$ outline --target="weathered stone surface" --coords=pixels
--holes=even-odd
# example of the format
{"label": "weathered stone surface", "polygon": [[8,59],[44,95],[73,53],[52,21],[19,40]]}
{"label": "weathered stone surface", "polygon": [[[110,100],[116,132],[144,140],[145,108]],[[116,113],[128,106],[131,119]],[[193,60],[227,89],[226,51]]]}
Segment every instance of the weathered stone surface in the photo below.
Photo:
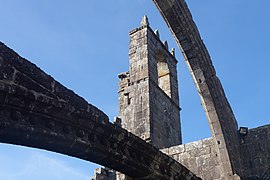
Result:
{"label": "weathered stone surface", "polygon": [[240,136],[237,131],[237,124],[231,108],[227,100],[221,84],[216,74],[209,55],[196,26],[192,19],[192,16],[186,4],[185,0],[153,0],[166,22],[174,36],[183,54],[197,88],[198,92],[201,97],[202,103],[207,116],[212,133],[213,138],[211,138],[187,144],[164,149],[163,152],[167,153],[190,169],[199,176],[205,179],[241,179],[254,179],[270,179],[270,151],[270,138],[269,140],[270,129],[269,125],[253,129],[245,136]]}
{"label": "weathered stone surface", "polygon": [[266,126],[259,127],[254,129],[250,129],[247,135],[245,135],[241,136],[241,161],[243,174],[243,178],[257,177],[259,179],[265,179],[270,178],[270,125],[266,125]]}
{"label": "weathered stone surface", "polygon": [[153,0],[165,20],[177,42],[183,54],[197,88],[199,94],[201,98],[202,104],[206,113],[215,143],[219,159],[222,172],[221,175],[224,178],[232,178],[235,173],[241,176],[240,157],[239,138],[237,130],[237,123],[230,106],[227,100],[221,84],[217,76],[210,57],[206,48],[201,38],[185,0]]}
{"label": "weathered stone surface", "polygon": [[[153,0],[161,12],[180,46],[202,100],[203,105],[208,118],[213,137],[195,142],[181,145],[171,146],[180,143],[174,139],[180,134],[177,130],[172,133],[171,129],[175,124],[165,124],[168,119],[179,119],[179,105],[176,72],[176,61],[172,61],[175,52],[168,52],[168,45],[161,42],[158,33],[154,33],[149,27],[149,22],[145,16],[142,22],[142,27],[130,32],[131,40],[129,53],[131,61],[131,68],[129,72],[120,74],[119,106],[123,116],[130,117],[126,120],[116,119],[114,124],[109,123],[106,115],[95,107],[89,104],[85,100],[66,88],[28,61],[24,59],[0,42],[0,142],[16,144],[50,150],[101,164],[122,172],[118,173],[108,168],[102,168],[95,172],[95,179],[111,180],[116,178],[120,180],[143,179],[200,179],[190,172],[187,168],[205,180],[238,179],[250,180],[255,179],[270,179],[270,125],[249,130],[248,135],[240,135],[237,131],[237,124],[220,82],[216,76],[214,68],[206,48],[201,40],[200,35],[184,0]],[[136,136],[122,129],[121,124],[128,129],[142,138],[158,147],[166,147],[160,151]],[[127,109],[126,104],[134,106]],[[129,113],[134,113],[135,119]],[[154,117],[152,122],[148,117]],[[161,64],[156,63],[157,58]],[[121,173],[129,174],[129,177]],[[153,108],[152,112],[147,110]],[[185,167],[178,163],[182,163]]]}
{"label": "weathered stone surface", "polygon": [[116,178],[116,173],[115,171],[108,168],[99,168],[95,170],[94,175],[94,177],[90,180],[115,180]]}
{"label": "weathered stone surface", "polygon": [[[168,51],[167,42],[164,44],[159,38],[158,33],[154,33],[152,29],[149,27],[149,23],[142,23],[140,27],[130,32],[130,48],[129,52],[130,62],[130,68],[128,72],[120,75],[119,90],[119,115],[122,120],[122,127],[145,140],[152,143],[155,147],[162,148],[180,144],[181,144],[181,138],[180,125],[178,85],[176,67],[177,61],[173,55]],[[142,22],[148,22],[147,18],[145,15]]]}
{"label": "weathered stone surface", "polygon": [[216,147],[214,144],[214,142],[213,138],[209,138],[205,139],[190,143],[177,146],[170,147],[162,151],[169,155],[173,158],[181,163],[185,166],[189,168],[195,174],[203,179],[208,180],[217,179],[221,179],[220,163],[217,152]]}
{"label": "weathered stone surface", "polygon": [[[119,85],[119,115],[121,119],[122,127],[150,143],[159,148],[168,147],[174,145],[181,144],[180,119],[180,114],[177,76],[176,67],[177,61],[174,56],[168,50],[168,45],[167,41],[163,42],[159,39],[159,31],[153,32],[149,25],[148,18],[144,16],[140,27],[130,32],[130,48],[129,52],[130,62],[130,68],[128,72],[119,75],[120,80]],[[128,179],[125,175],[118,173],[117,180]],[[160,169],[157,165],[155,168]]]}
{"label": "weathered stone surface", "polygon": [[101,111],[95,107],[87,103],[85,100],[63,86],[30,62],[22,58],[17,54],[0,42],[0,142],[15,144],[44,149],[68,155],[100,164],[119,171],[137,179],[198,179],[188,169],[161,152],[156,148],[149,144],[115,124],[110,123],[107,116]]}

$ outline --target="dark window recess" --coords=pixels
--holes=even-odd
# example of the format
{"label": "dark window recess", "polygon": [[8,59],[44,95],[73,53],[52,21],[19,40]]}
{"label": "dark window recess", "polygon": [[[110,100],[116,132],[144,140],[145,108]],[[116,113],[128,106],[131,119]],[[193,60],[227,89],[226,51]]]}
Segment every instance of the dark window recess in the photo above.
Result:
{"label": "dark window recess", "polygon": [[128,97],[127,102],[127,103],[129,106],[131,102],[131,98]]}
{"label": "dark window recess", "polygon": [[124,95],[125,95],[127,100],[127,104],[130,105],[131,101],[131,99],[129,93],[125,93]]}

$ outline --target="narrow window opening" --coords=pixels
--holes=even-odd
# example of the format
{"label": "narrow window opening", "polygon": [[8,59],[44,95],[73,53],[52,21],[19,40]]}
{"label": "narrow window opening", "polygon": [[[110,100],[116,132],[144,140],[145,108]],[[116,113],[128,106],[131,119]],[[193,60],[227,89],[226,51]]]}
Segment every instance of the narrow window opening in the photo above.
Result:
{"label": "narrow window opening", "polygon": [[124,94],[126,98],[127,105],[130,105],[131,103],[131,99],[129,93],[126,93]]}
{"label": "narrow window opening", "polygon": [[163,54],[160,51],[156,56],[157,64],[158,81],[158,85],[170,98],[171,96],[171,91],[170,72],[168,66],[167,61]]}
{"label": "narrow window opening", "polygon": [[131,104],[131,100],[128,96],[127,100],[127,104],[130,105]]}

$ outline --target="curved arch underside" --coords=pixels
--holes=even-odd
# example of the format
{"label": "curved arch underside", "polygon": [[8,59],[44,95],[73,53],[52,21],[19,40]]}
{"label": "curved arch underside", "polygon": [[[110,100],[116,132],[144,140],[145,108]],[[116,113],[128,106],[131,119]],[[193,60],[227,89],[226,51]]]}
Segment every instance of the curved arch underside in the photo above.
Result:
{"label": "curved arch underside", "polygon": [[118,126],[109,122],[108,117],[101,111],[95,107],[87,103],[85,100],[63,86],[30,62],[22,58],[17,54],[0,42],[0,142],[20,145],[48,150],[68,155],[103,165],[126,174],[136,179],[169,179],[173,177],[176,179],[198,179],[189,170],[168,156],[162,153],[156,148]]}
{"label": "curved arch underside", "polygon": [[202,105],[206,114],[210,128],[211,128],[213,138],[218,148],[219,157],[224,157],[220,159],[222,166],[222,176],[231,176],[235,173],[239,175],[241,174],[240,165],[240,148],[238,132],[238,126],[232,110],[226,96],[220,81],[216,74],[216,72],[207,49],[201,38],[197,27],[193,19],[185,0],[153,0],[156,6],[163,17],[181,50],[187,65],[192,76],[198,92],[201,98]]}

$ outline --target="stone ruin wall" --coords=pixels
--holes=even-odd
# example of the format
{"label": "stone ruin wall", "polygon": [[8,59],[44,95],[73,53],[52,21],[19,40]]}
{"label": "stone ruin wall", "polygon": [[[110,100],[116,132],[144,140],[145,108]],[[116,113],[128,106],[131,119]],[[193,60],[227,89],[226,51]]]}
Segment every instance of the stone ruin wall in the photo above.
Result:
{"label": "stone ruin wall", "polygon": [[[207,180],[219,180],[224,179],[224,169],[230,169],[231,164],[234,160],[240,163],[237,167],[239,175],[243,179],[261,179],[265,177],[270,177],[270,172],[269,168],[270,160],[270,125],[248,130],[250,131],[246,136],[240,135],[237,131],[237,127],[230,127],[237,125],[234,118],[230,108],[225,105],[228,103],[220,83],[213,84],[225,98],[215,100],[226,106],[224,110],[219,103],[215,104],[223,116],[220,117],[230,117],[233,123],[225,122],[221,128],[213,122],[209,122],[212,133],[221,133],[226,139],[230,139],[231,134],[234,134],[234,140],[226,142],[229,143],[223,148],[224,144],[216,136],[198,141],[180,145],[172,146],[161,150],[189,169],[200,178]],[[151,64],[152,61],[140,61],[140,57],[145,58],[149,57],[155,59],[156,50],[151,47],[156,47],[156,41],[160,46],[167,45],[160,43],[158,34],[156,34],[149,28],[143,27],[136,30],[136,34],[131,34],[130,58],[132,59],[131,68],[129,72],[120,74],[119,109],[120,107],[120,116],[125,117],[127,120],[122,122],[124,127],[130,129],[133,133],[150,142],[155,142],[156,145],[163,144],[164,146],[164,139],[170,139],[165,133],[159,135],[159,131],[163,129],[167,132],[171,132],[164,127],[166,116],[162,118],[168,110],[179,111],[178,106],[179,102],[173,100],[178,98],[178,94],[175,94],[174,98],[169,98],[167,92],[162,89],[156,79],[150,77],[156,77],[158,72],[156,72],[156,64]],[[129,177],[117,172],[106,171],[104,169],[97,172],[97,179],[110,179],[127,180]],[[238,179],[237,176],[226,177],[232,179]],[[139,50],[133,52],[134,45]],[[177,86],[177,77],[176,81],[171,84]],[[218,118],[211,118],[218,122]],[[168,127],[175,127],[171,123]],[[152,96],[147,96],[150,91]],[[237,151],[230,149],[235,147]],[[223,165],[227,162],[228,167]],[[222,153],[225,151],[230,150],[226,153]],[[172,89],[178,90],[177,87]],[[148,47],[143,45],[146,43]],[[177,115],[175,112],[171,114]],[[163,142],[159,142],[160,138]]]}
{"label": "stone ruin wall", "polygon": [[162,149],[163,152],[169,155],[176,160],[192,171],[195,174],[203,179],[216,180],[221,178],[220,169],[220,164],[216,147],[213,138],[209,138],[197,141],[168,148]]}
{"label": "stone ruin wall", "polygon": [[158,32],[153,32],[146,19],[146,22],[139,27],[130,32],[130,47],[129,51],[130,63],[130,67],[128,72],[119,75],[120,80],[119,84],[120,88],[119,92],[119,116],[122,120],[122,127],[159,148],[169,147],[181,143],[180,120],[178,87],[176,66],[177,61],[173,55],[168,50],[168,46],[166,42],[163,43],[159,38]]}
{"label": "stone ruin wall", "polygon": [[[151,145],[123,129],[117,124],[113,124],[109,122],[108,116],[94,106],[87,103],[84,99],[62,85],[35,65],[20,56],[12,50],[0,42],[0,119],[0,142],[43,149],[71,156],[88,161],[100,164],[120,171],[134,177],[148,179],[170,179],[173,177],[177,179],[199,179],[193,174],[180,164]],[[110,178],[114,176],[114,171],[106,168],[97,170],[95,178],[99,179]]]}
{"label": "stone ruin wall", "polygon": [[241,157],[241,161],[242,169],[244,177],[252,177],[255,179],[270,179],[270,125],[266,125],[264,126],[259,127],[252,129],[250,129],[247,135],[241,137],[240,147]]}
{"label": "stone ruin wall", "polygon": [[[179,122],[181,121],[170,121],[171,118],[176,119],[180,117],[178,116],[177,118],[177,112],[179,115],[179,107],[171,103],[171,99],[166,96],[163,91],[159,88],[155,88],[152,92],[151,100],[153,109],[151,111],[152,120],[151,124],[153,131],[153,136],[151,137],[152,141],[156,143],[158,145],[163,145],[162,148],[165,147],[169,147],[178,144],[180,144],[181,136],[178,130],[173,128],[175,127],[180,127]],[[151,85],[155,86],[157,85],[153,84]]]}
{"label": "stone ruin wall", "polygon": [[[205,139],[189,143],[162,149],[161,151],[169,155],[180,163],[186,167],[199,177],[205,180],[221,180],[221,171],[220,162],[218,156],[217,150],[212,137]],[[247,136],[241,136],[240,148],[241,156],[240,161],[241,163],[242,177],[240,177],[244,180],[249,180],[264,179],[266,180],[270,178],[270,125],[265,125],[257,128],[249,129]],[[115,180],[117,175],[120,180],[127,178],[126,176],[121,176],[122,174],[104,170],[97,170],[95,176],[97,180]]]}
{"label": "stone ruin wall", "polygon": [[[216,146],[212,137],[201,140],[189,143],[171,147],[162,149],[163,152],[169,155],[180,163],[189,169],[195,174],[205,180],[221,180],[221,173],[220,160],[219,160]],[[245,180],[260,179],[265,179],[270,178],[270,125],[264,125],[266,126],[258,127],[253,129],[249,129],[247,135],[241,135],[240,150],[241,154],[240,158],[242,175],[241,178]],[[222,154],[220,159],[223,159]]]}
{"label": "stone ruin wall", "polygon": [[[225,94],[220,81],[217,76],[208,52],[200,37],[199,33],[186,4],[184,0],[175,1],[172,6],[168,0],[154,0],[155,4],[158,6],[175,37],[180,46],[195,83],[198,91],[201,97],[203,106],[207,116],[213,137],[182,145],[178,145],[161,150],[171,156],[189,169],[194,173],[203,179],[210,180],[226,179],[230,180],[235,179],[265,179],[270,178],[270,171],[269,167],[270,161],[270,125],[249,130],[249,133],[245,136],[239,134],[237,122]],[[136,58],[155,57],[151,54],[157,53],[150,47],[155,47],[155,39],[158,35],[145,38],[140,33],[138,41],[132,41],[144,48],[147,52],[131,55],[131,58]],[[151,89],[151,86],[157,86],[158,82],[148,80],[150,84],[147,91],[151,91],[151,97],[148,97],[149,106],[159,104],[166,101],[166,107],[169,103],[161,97],[168,91],[163,91],[159,88]],[[161,122],[156,121],[149,121],[147,125],[153,128]],[[152,119],[160,119],[160,112],[153,113],[149,112],[146,116],[157,115],[157,117]],[[148,137],[152,140],[156,137],[150,133]],[[162,126],[159,130],[166,129],[162,121]],[[149,60],[144,66],[152,65]],[[139,76],[145,73],[133,73]],[[155,77],[155,71],[150,71],[150,77],[153,72]],[[131,63],[131,66],[136,67],[137,65]],[[150,49],[146,49],[147,45],[149,45]],[[151,102],[151,98],[156,99]],[[141,135],[138,132],[134,134]],[[163,135],[161,139],[166,138]],[[154,33],[150,31],[150,35]],[[176,83],[171,83],[177,85],[177,80]],[[150,69],[157,69],[152,67]]]}
{"label": "stone ruin wall", "polygon": [[[168,51],[168,46],[166,42],[161,42],[158,34],[153,32],[149,26],[148,34],[149,68],[149,75],[150,79],[149,84],[150,94],[149,98],[150,102],[150,110],[152,133],[151,139],[154,145],[160,148],[168,147],[183,143],[182,142],[181,131],[180,119],[180,115],[179,98],[178,89],[177,70],[176,72],[177,61],[171,52]],[[169,78],[166,76],[170,76]]]}

